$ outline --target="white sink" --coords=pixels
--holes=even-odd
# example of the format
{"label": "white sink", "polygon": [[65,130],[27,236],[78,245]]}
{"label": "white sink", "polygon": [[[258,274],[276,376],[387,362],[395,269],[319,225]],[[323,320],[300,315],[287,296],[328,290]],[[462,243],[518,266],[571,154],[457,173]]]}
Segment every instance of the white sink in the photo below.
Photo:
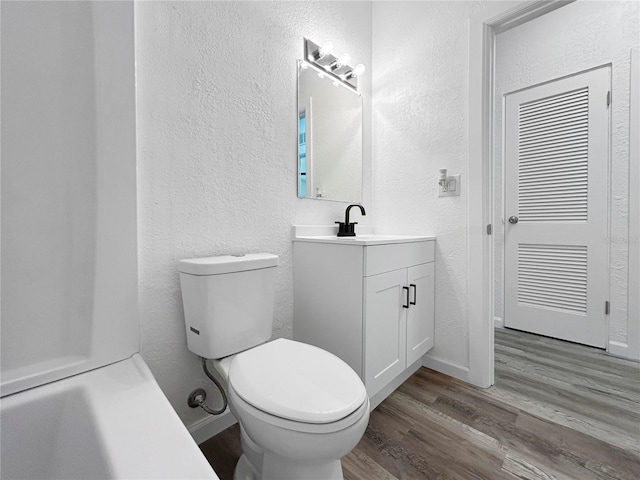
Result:
{"label": "white sink", "polygon": [[320,225],[316,226],[312,225],[304,225],[302,226],[294,226],[293,233],[293,241],[323,243],[354,244],[364,246],[403,243],[407,243],[434,239],[436,237],[430,236],[402,235],[392,234],[380,234],[374,233],[372,227],[362,227],[356,226],[356,237],[337,237],[337,226],[327,225],[329,226]]}
{"label": "white sink", "polygon": [[354,239],[367,240],[372,239],[370,240],[376,239],[380,240],[389,239],[393,239],[398,236],[395,235],[379,234],[358,234],[357,236],[351,237],[345,237],[343,238],[350,239]]}

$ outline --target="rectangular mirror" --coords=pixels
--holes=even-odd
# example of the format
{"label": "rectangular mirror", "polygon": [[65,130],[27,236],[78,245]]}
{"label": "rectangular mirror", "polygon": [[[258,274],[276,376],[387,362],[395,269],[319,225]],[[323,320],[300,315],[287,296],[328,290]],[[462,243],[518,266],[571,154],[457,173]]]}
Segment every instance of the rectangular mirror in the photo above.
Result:
{"label": "rectangular mirror", "polygon": [[362,97],[357,91],[338,82],[315,67],[299,60],[298,65],[298,197],[321,199],[358,203],[362,201]]}

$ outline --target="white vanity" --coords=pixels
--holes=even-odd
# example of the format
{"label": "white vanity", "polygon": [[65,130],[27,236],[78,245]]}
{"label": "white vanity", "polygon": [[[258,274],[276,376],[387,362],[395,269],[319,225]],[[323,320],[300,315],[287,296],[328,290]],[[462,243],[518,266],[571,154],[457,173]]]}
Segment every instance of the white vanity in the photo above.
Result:
{"label": "white vanity", "polygon": [[311,226],[295,226],[294,231],[294,306],[293,339],[326,349],[346,361],[364,381],[373,409],[422,365],[422,356],[434,346],[434,260],[435,238],[427,236],[378,235],[361,230],[356,237],[335,237],[335,227]]}

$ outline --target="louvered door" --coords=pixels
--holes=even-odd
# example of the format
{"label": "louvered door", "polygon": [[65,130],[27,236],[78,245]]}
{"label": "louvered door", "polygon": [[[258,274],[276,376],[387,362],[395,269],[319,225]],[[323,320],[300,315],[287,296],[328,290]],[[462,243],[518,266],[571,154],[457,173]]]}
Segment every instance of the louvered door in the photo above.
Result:
{"label": "louvered door", "polygon": [[605,307],[608,289],[607,211],[609,128],[608,96],[610,81],[610,68],[604,67],[510,94],[505,97],[505,209],[507,220],[505,231],[505,326],[548,336],[605,348],[607,335]]}

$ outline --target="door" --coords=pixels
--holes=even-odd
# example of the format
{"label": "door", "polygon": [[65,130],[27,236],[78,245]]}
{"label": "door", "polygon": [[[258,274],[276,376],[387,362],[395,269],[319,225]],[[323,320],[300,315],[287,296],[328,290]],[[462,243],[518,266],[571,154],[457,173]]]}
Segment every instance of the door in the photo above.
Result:
{"label": "door", "polygon": [[409,366],[422,357],[434,344],[434,292],[435,288],[434,277],[434,263],[428,263],[409,267],[407,277],[410,290],[409,294],[410,306],[406,313],[407,319],[407,352],[406,365]]}
{"label": "door", "polygon": [[604,67],[509,94],[505,98],[505,209],[507,220],[505,231],[505,326],[530,332],[604,348],[607,336],[605,305],[608,289],[607,214],[610,68]]}
{"label": "door", "polygon": [[364,354],[365,362],[365,384],[370,398],[404,370],[405,366],[406,339],[405,304],[408,308],[408,302],[406,269],[401,269],[365,278],[365,350]]}

